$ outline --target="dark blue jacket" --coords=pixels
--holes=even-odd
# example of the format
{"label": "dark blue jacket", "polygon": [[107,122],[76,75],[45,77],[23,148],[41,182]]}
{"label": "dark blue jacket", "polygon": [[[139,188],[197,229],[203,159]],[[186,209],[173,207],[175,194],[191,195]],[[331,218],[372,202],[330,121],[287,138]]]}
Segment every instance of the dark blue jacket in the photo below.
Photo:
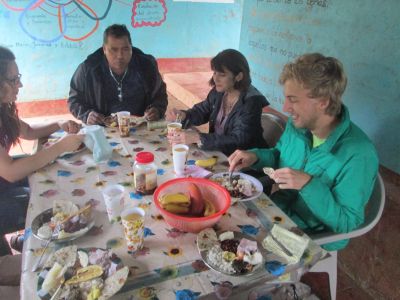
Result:
{"label": "dark blue jacket", "polygon": [[153,56],[145,54],[138,48],[132,47],[132,57],[128,66],[128,70],[122,86],[123,96],[123,101],[118,103],[117,90],[117,86],[110,75],[108,64],[102,48],[89,55],[85,61],[79,65],[71,80],[68,103],[71,113],[77,118],[85,122],[89,113],[93,110],[106,116],[112,113],[125,110],[129,111],[134,115],[143,115],[146,108],[150,105],[154,106],[159,110],[161,117],[164,116],[168,103],[167,99],[166,86],[162,79],[158,69],[157,63]]}
{"label": "dark blue jacket", "polygon": [[247,91],[241,93],[239,99],[228,116],[225,125],[223,135],[218,135],[215,131],[215,124],[219,110],[222,104],[223,92],[217,92],[215,88],[210,91],[206,99],[199,103],[193,106],[193,108],[186,111],[186,118],[184,121],[184,128],[194,125],[198,126],[209,122],[209,134],[201,133],[200,137],[203,150],[216,150],[224,152],[225,155],[229,155],[237,149],[247,149],[255,147],[268,147],[263,137],[263,130],[261,124],[261,120],[262,108],[270,104],[266,99],[255,87],[250,86]]}

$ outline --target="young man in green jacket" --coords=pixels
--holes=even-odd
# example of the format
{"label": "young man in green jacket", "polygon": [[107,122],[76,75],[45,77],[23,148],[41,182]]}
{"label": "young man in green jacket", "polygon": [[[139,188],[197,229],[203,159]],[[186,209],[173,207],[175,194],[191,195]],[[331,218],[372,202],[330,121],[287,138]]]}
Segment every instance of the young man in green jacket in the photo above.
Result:
{"label": "young man in green jacket", "polygon": [[[353,230],[364,221],[364,209],[373,189],[378,170],[378,160],[375,148],[364,132],[350,120],[348,109],[342,104],[341,97],[346,87],[347,81],[342,65],[337,59],[315,53],[304,55],[285,65],[279,80],[284,89],[285,102],[282,110],[290,115],[285,131],[274,149],[252,149],[248,151],[235,151],[229,158],[230,170],[239,169],[250,166],[255,169],[270,167],[274,169],[271,176],[280,188],[271,195],[271,199],[305,232],[314,232],[328,230],[336,232],[348,232]],[[344,240],[323,246],[328,250],[336,250],[344,248],[349,240]]]}

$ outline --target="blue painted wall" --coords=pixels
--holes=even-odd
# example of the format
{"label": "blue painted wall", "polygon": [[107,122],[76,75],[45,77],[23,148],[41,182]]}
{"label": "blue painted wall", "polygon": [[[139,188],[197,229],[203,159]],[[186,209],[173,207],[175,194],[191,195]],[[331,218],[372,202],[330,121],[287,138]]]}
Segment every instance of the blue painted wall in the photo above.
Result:
{"label": "blue painted wall", "polygon": [[[344,97],[345,103],[349,106],[353,120],[366,131],[377,147],[382,164],[400,174],[399,150],[400,146],[400,91],[400,0],[236,0],[231,4],[211,3],[177,2],[170,0],[87,0],[83,1],[19,0],[2,0],[0,4],[0,44],[10,47],[16,54],[24,85],[19,96],[19,101],[59,99],[68,97],[69,80],[78,64],[102,43],[102,31],[112,23],[125,23],[129,28],[135,45],[158,58],[191,57],[211,57],[221,50],[227,48],[239,48],[249,60],[255,85],[267,96],[274,108],[281,110],[283,98],[277,79],[283,64],[302,53],[318,51],[337,57],[344,63],[349,79],[349,85]],[[132,22],[133,10],[137,13]]]}
{"label": "blue painted wall", "polygon": [[176,2],[171,0],[91,0],[79,1],[5,0],[0,2],[0,45],[10,47],[16,55],[24,87],[20,92],[19,101],[25,101],[55,99],[65,99],[68,95],[70,78],[78,65],[89,54],[102,45],[102,35],[105,28],[114,23],[125,23],[131,32],[133,44],[158,58],[201,57],[212,57],[224,48],[238,48],[242,13],[242,0],[231,4],[215,3]]}
{"label": "blue painted wall", "polygon": [[370,136],[378,150],[381,164],[400,173],[400,58],[400,0],[317,0],[259,0],[244,2],[240,44],[240,49],[249,60],[255,85],[265,94],[274,108],[281,111],[283,102],[282,88],[277,82],[281,70],[284,64],[300,54],[308,52],[317,52],[336,57],[342,61],[348,76],[348,86],[344,96],[344,102],[349,107],[352,119]]}

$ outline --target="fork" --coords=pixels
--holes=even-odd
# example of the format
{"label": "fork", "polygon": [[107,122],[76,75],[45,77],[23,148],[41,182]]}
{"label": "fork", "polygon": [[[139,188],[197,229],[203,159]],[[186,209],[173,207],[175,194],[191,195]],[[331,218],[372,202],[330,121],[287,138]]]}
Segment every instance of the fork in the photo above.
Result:
{"label": "fork", "polygon": [[46,242],[43,249],[41,254],[38,260],[35,264],[32,269],[32,272],[35,272],[39,270],[40,268],[43,257],[50,243],[56,239],[57,239],[60,231],[61,227],[62,224],[58,224],[53,231],[51,236]]}
{"label": "fork", "polygon": [[229,172],[229,176],[228,181],[229,179],[229,184],[232,185],[232,182],[233,170]]}

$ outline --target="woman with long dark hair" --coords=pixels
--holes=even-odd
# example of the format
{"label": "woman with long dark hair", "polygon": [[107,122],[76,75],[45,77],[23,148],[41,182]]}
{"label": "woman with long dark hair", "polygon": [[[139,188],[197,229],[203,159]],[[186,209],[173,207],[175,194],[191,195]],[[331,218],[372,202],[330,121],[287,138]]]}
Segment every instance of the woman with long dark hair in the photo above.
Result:
{"label": "woman with long dark hair", "polygon": [[251,83],[250,71],[248,63],[245,57],[239,51],[232,49],[226,49],[216,55],[211,61],[211,68],[214,72],[212,77],[209,82],[212,88],[206,99],[195,105],[190,110],[182,111],[175,109],[167,113],[167,119],[171,121],[177,119],[181,119],[184,128],[209,123],[209,133],[200,133],[194,130],[185,130],[177,132],[168,136],[169,141],[174,144],[182,143],[186,144],[197,143],[203,150],[216,150],[221,151],[228,155],[237,149],[247,149],[255,147],[268,147],[263,137],[263,130],[261,124],[262,108],[270,104],[267,100]]}
{"label": "woman with long dark hair", "polygon": [[[17,99],[18,92],[22,85],[18,67],[16,63],[14,54],[8,49],[0,46],[0,234],[2,238],[0,242],[0,255],[7,253],[7,248],[3,236],[7,233],[24,228],[27,208],[29,200],[29,190],[26,177],[33,172],[43,167],[54,160],[61,154],[68,151],[74,151],[80,146],[83,140],[83,135],[77,135],[80,125],[72,121],[59,121],[44,125],[30,125],[18,118],[18,113],[15,102]],[[18,159],[13,159],[8,153],[11,147],[19,142],[19,138],[34,140],[47,136],[60,129],[70,133],[50,147],[43,149],[32,155]]]}

